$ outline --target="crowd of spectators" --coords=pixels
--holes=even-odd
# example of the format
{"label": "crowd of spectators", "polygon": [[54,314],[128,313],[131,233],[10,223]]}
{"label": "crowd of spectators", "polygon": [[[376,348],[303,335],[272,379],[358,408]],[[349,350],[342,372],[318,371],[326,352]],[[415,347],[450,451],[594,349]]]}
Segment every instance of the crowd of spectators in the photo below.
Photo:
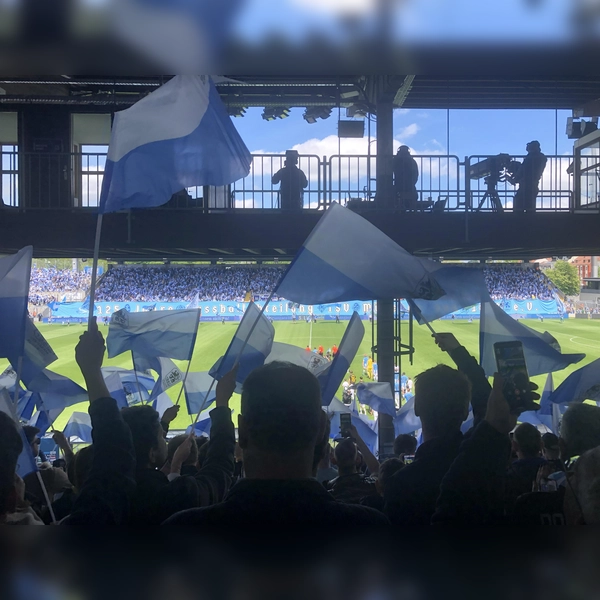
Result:
{"label": "crowd of spectators", "polygon": [[53,301],[59,301],[64,295],[68,295],[80,291],[87,292],[91,283],[91,275],[83,271],[78,271],[71,269],[58,269],[53,267],[43,268],[37,268],[33,267],[31,271],[29,301],[32,305],[40,306]]}
{"label": "crowd of spectators", "polygon": [[197,296],[199,301],[243,301],[250,292],[255,299],[263,299],[269,296],[283,272],[283,267],[260,267],[224,266],[206,267],[184,266],[145,266],[143,267],[119,267],[111,268],[100,281],[96,298],[100,301],[183,302],[192,302]]}
{"label": "crowd of spectators", "polygon": [[495,265],[483,267],[485,280],[492,299],[497,300],[501,299],[524,300],[532,299],[551,300],[555,298],[552,284],[543,272],[538,269],[504,265]]}

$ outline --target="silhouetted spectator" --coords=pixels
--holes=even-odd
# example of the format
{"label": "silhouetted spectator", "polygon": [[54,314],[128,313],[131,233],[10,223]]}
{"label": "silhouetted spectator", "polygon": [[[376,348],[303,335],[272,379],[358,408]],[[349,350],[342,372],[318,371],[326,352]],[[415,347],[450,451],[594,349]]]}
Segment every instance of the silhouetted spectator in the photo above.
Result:
{"label": "silhouetted spectator", "polygon": [[398,199],[400,207],[406,210],[417,210],[418,193],[416,187],[419,176],[419,169],[416,161],[410,154],[408,146],[400,146],[394,159],[393,167],[394,175],[394,187],[396,198]]}
{"label": "silhouetted spectator", "polygon": [[272,183],[276,184],[280,183],[280,208],[284,210],[298,210],[303,208],[303,189],[308,186],[308,181],[304,172],[297,167],[298,161],[298,153],[289,149],[286,153],[286,159],[284,163],[284,167],[275,173],[272,178]]}
{"label": "silhouetted spectator", "polygon": [[531,141],[525,146],[528,154],[510,181],[514,184],[520,184],[513,200],[513,211],[517,212],[530,211],[534,212],[536,208],[536,199],[539,192],[539,183],[547,162],[547,158],[541,151],[540,143],[537,141]]}

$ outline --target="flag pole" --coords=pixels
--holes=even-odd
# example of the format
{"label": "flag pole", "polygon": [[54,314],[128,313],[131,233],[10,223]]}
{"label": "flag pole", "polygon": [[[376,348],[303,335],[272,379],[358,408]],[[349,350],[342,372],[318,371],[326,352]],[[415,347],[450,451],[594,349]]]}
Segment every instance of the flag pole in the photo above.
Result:
{"label": "flag pole", "polygon": [[193,423],[192,424],[192,431],[194,426],[198,421],[199,417],[203,409],[204,405],[204,404],[209,396],[214,386],[216,380],[214,378],[213,380],[209,388],[209,389],[204,397],[201,407],[197,414]]}
{"label": "flag pole", "polygon": [[182,386],[180,389],[175,405],[178,406],[180,402],[183,391],[185,387],[185,385],[190,368],[191,363],[191,359],[190,357],[184,376],[182,384]]}
{"label": "flag pole", "polygon": [[134,375],[137,387],[138,393],[140,397],[140,404],[144,404],[143,397],[142,399],[141,389],[138,377],[135,361],[133,349],[131,352]]}
{"label": "flag pole", "polygon": [[407,299],[407,301],[410,305],[413,311],[417,316],[427,327],[430,331],[434,337],[438,335],[437,334],[429,322],[423,317],[422,313],[416,304],[412,299]]}
{"label": "flag pole", "polygon": [[[267,299],[264,304],[257,318],[253,324],[238,354],[234,363],[234,367],[238,364],[241,356],[246,346],[248,341],[252,334],[256,326],[265,312],[267,306],[270,302],[277,288],[276,286],[272,291]],[[214,378],[207,393],[204,398],[204,402],[209,396],[211,391],[214,386],[216,380]],[[192,428],[198,421],[201,410],[197,414],[194,423],[192,424]]]}
{"label": "flag pole", "polygon": [[18,398],[20,386],[20,380],[22,368],[23,358],[21,354],[18,359],[17,368],[16,378],[15,383],[15,388],[13,401],[15,412],[18,404]]}
{"label": "flag pole", "polygon": [[94,250],[91,285],[89,295],[88,331],[90,329],[92,320],[94,316],[94,308],[98,265],[101,235],[103,214],[99,212],[97,219],[95,239]]}

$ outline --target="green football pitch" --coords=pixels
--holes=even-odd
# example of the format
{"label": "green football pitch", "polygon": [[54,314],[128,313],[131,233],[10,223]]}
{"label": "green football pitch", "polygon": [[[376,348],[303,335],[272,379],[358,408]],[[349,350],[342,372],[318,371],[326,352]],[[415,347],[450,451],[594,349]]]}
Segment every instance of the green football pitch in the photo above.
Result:
{"label": "green football pitch", "polygon": [[[528,319],[527,325],[539,331],[548,331],[558,340],[564,353],[585,353],[586,357],[581,363],[554,374],[554,385],[558,385],[574,370],[600,357],[600,321],[570,319],[563,322],[548,319],[543,322]],[[304,348],[311,341],[313,347],[321,345],[326,349],[339,344],[348,322],[319,321],[312,326],[304,322],[275,321],[274,325],[276,333],[275,341],[292,344]],[[59,357],[49,368],[83,385],[83,380],[74,359],[74,349],[84,328],[83,324],[67,326],[42,324],[38,327]],[[237,327],[237,323],[200,323],[190,371],[207,371],[225,351]],[[402,370],[412,377],[424,370],[441,363],[453,364],[447,355],[438,349],[426,327],[414,325],[414,346],[416,350],[412,366],[407,356],[402,358]],[[433,326],[437,332],[452,332],[475,357],[479,358],[479,321],[434,321]],[[372,344],[372,324],[364,321],[365,334],[361,347],[351,367],[357,377],[363,375],[362,370],[362,357],[370,353]],[[86,404],[79,404],[65,410],[54,424],[57,429],[62,429],[73,411],[87,411]],[[180,415],[172,425],[172,429],[183,429],[190,424],[190,417],[186,414],[185,401],[182,395]],[[127,353],[113,359],[106,359],[104,364],[132,369],[131,355]],[[177,385],[168,391],[174,402],[178,398],[181,385]],[[408,324],[403,324],[403,342],[408,343]],[[232,401],[232,408],[237,412],[239,405],[239,396],[235,395]],[[545,376],[533,378],[542,387]],[[184,373],[188,363],[178,362]],[[0,361],[1,371],[7,366],[6,361]],[[101,325],[101,331],[106,335],[108,328]]]}

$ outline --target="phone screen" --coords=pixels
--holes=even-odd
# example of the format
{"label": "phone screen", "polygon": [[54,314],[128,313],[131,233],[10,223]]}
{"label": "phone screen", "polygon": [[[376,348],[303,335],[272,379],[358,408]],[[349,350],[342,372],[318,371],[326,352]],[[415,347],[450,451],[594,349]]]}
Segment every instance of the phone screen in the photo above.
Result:
{"label": "phone screen", "polygon": [[494,345],[494,349],[498,371],[504,381],[504,394],[511,407],[516,408],[523,407],[528,393],[529,383],[529,378],[523,350],[522,342],[499,342]]}
{"label": "phone screen", "polygon": [[351,414],[349,413],[340,413],[340,431],[342,435],[342,436],[346,435],[349,431],[351,424]]}

